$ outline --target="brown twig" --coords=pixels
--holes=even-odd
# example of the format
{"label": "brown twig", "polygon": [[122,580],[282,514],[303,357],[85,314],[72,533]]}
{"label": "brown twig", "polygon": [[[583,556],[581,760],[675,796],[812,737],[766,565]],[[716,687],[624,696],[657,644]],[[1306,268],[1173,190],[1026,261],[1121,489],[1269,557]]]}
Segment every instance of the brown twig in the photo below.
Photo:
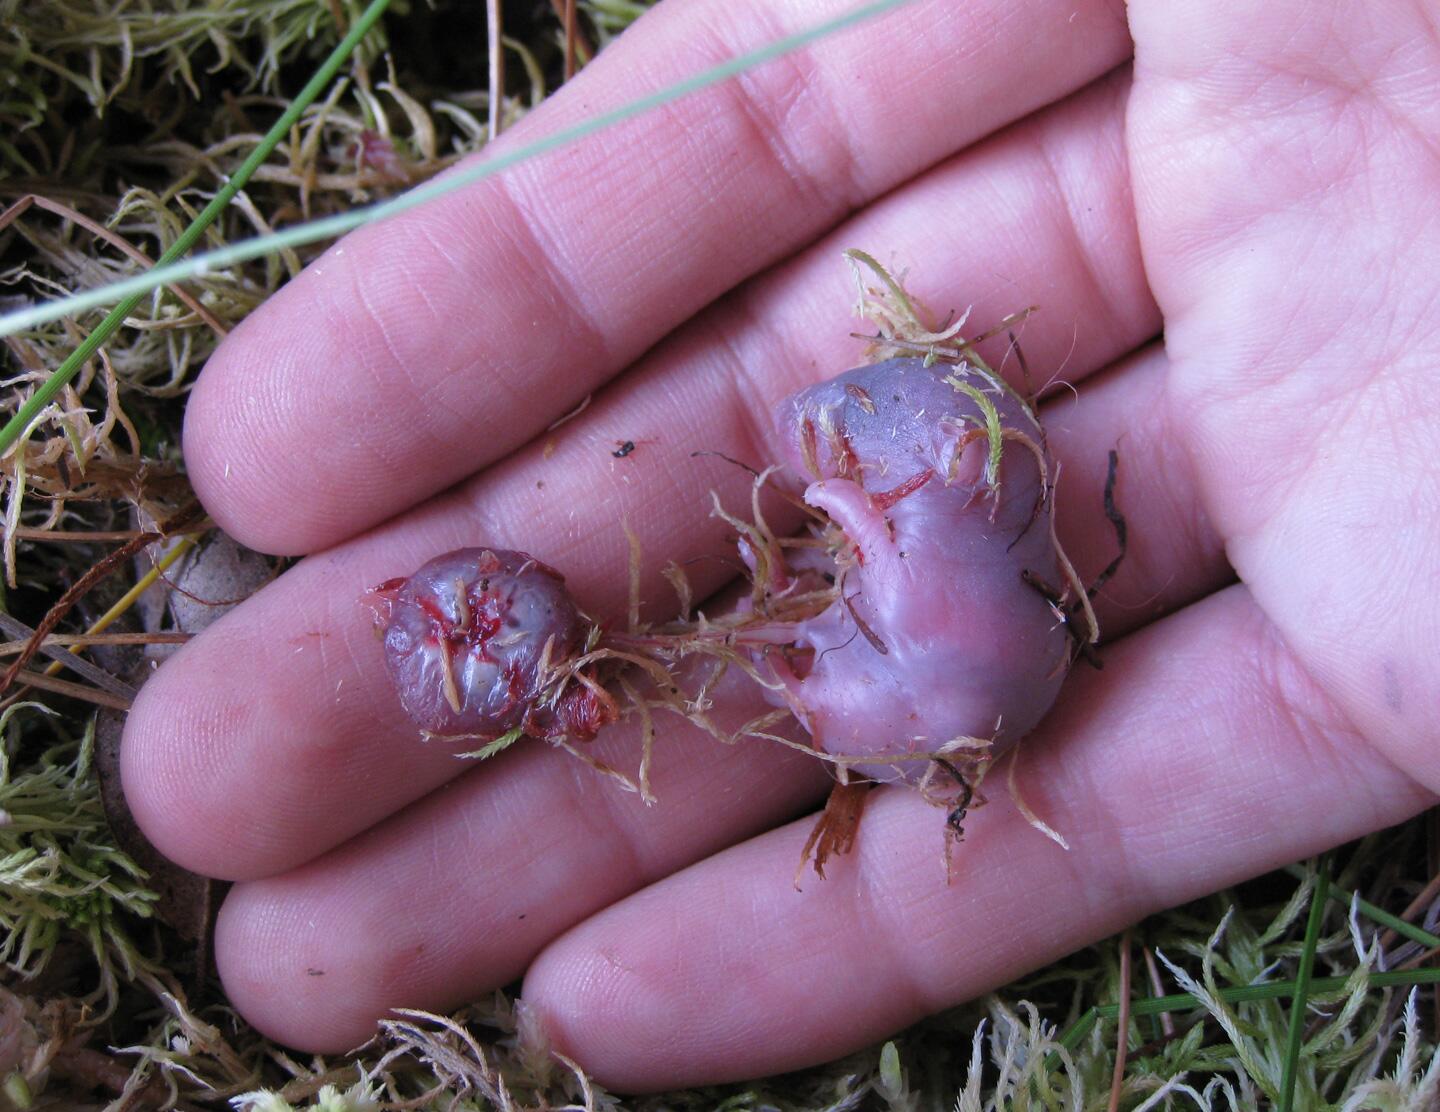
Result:
{"label": "brown twig", "polygon": [[576,71],[576,37],[577,25],[575,0],[565,0],[563,18],[565,32],[564,77],[567,82],[572,79]]}
{"label": "brown twig", "polygon": [[[31,193],[21,197],[0,215],[0,231],[32,207],[38,207],[79,225],[95,236],[107,242],[144,267],[153,267],[153,261],[142,251],[119,234],[70,207],[39,194]],[[166,287],[220,337],[227,335],[229,329],[185,289],[176,284],[171,284]]]}
{"label": "brown twig", "polygon": [[97,1050],[82,1046],[64,1048],[51,1060],[50,1069],[53,1075],[84,1091],[103,1090],[124,1096],[119,1108],[131,1112],[137,1109],[195,1109],[197,1105],[184,1101],[175,1103],[163,1078],[154,1075],[131,1089],[133,1069]]}
{"label": "brown twig", "polygon": [[68,531],[47,529],[30,526],[19,526],[12,532],[20,539],[52,543],[109,543],[130,541],[140,534],[138,530],[112,531]]}
{"label": "brown twig", "polygon": [[[1400,919],[1409,922],[1419,912],[1427,908],[1440,897],[1440,873],[1437,873],[1399,915]],[[1389,950],[1398,940],[1398,933],[1388,928],[1380,937],[1380,946],[1382,950]]]}
{"label": "brown twig", "polygon": [[501,0],[486,0],[489,68],[489,133],[488,140],[493,142],[500,135],[504,91],[505,87],[501,11]]}
{"label": "brown twig", "polygon": [[587,61],[594,56],[594,50],[580,24],[576,10],[575,0],[551,0],[553,10],[561,22],[565,33],[565,64],[564,75],[566,82],[572,78],[577,69],[576,63],[577,59]]}
{"label": "brown twig", "polygon": [[[42,640],[38,647],[38,651],[79,675],[89,680],[98,687],[127,702],[133,701],[136,691],[132,686],[114,677],[96,665],[73,654],[56,643],[57,639],[48,637]],[[8,655],[12,652],[24,653],[35,639],[35,632],[27,625],[7,613],[0,612],[0,628],[13,637],[24,639],[0,647],[0,654]]]}
{"label": "brown twig", "polygon": [[1131,1001],[1131,932],[1128,927],[1122,934],[1120,942],[1120,965],[1119,1014],[1117,1020],[1117,1049],[1108,1106],[1109,1112],[1118,1112],[1122,1095],[1128,1047]]}
{"label": "brown twig", "polygon": [[[48,636],[41,648],[42,653],[47,647],[138,646],[156,644],[183,644],[194,638],[193,634],[182,632],[133,632],[127,633],[69,634]],[[0,643],[0,656],[7,656],[23,650],[29,641],[28,637],[21,640]]]}
{"label": "brown twig", "polygon": [[198,503],[194,503],[159,524],[156,530],[140,533],[125,544],[109,553],[89,569],[64,593],[40,622],[26,647],[0,679],[0,693],[8,690],[45,640],[74,605],[96,584],[136,553],[153,543],[183,530],[201,517],[203,512]]}
{"label": "brown twig", "polygon": [[1007,330],[1008,345],[1007,354],[1013,351],[1021,371],[1021,378],[1023,389],[1023,394],[1029,404],[1034,408],[1036,395],[1032,388],[1031,376],[1028,363],[1019,344],[1018,338],[1013,330]]}
{"label": "brown twig", "polygon": [[21,670],[14,675],[22,685],[76,698],[100,706],[122,711],[130,710],[131,701],[90,686],[59,679],[40,672],[28,670]]}
{"label": "brown twig", "polygon": [[[1147,946],[1141,948],[1147,968],[1152,995],[1157,998],[1165,995],[1164,988],[1152,949]],[[1177,1033],[1177,1028],[1172,1015],[1168,1012],[1162,1012],[1159,1018],[1162,1031],[1167,1040],[1175,1039]]]}

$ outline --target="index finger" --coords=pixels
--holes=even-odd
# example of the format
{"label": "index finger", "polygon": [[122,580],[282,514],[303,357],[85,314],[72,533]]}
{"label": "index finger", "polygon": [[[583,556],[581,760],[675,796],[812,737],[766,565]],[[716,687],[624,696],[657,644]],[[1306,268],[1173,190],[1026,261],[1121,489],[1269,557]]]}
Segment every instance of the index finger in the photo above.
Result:
{"label": "index finger", "polygon": [[[1130,50],[1121,5],[1110,0],[949,3],[918,0],[897,11],[578,144],[348,236],[242,325],[209,362],[190,400],[185,427],[186,457],[194,487],[215,519],[242,542],[267,552],[300,553],[329,546],[453,483],[525,442],[685,319],[736,283],[803,245],[852,210],[990,131],[1072,91],[1116,65]],[[815,21],[814,3],[702,0],[684,6],[663,4],[493,149],[549,132],[623,103]],[[994,64],[997,35],[1013,22],[1025,26],[1024,45]]]}

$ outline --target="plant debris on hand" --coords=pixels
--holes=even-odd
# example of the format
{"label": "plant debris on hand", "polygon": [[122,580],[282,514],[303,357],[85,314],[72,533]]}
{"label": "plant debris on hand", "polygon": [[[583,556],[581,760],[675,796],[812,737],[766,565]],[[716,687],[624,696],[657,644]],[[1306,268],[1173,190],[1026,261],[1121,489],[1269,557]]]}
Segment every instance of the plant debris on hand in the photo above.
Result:
{"label": "plant debris on hand", "polygon": [[[785,398],[774,414],[786,461],[756,475],[750,521],[715,508],[733,526],[751,590],[731,613],[618,630],[584,617],[557,572],[524,553],[474,547],[438,557],[412,576],[389,581],[370,594],[384,632],[386,658],[404,709],[426,734],[484,740],[486,756],[525,735],[561,742],[584,742],[643,703],[647,712],[645,753],[654,742],[647,710],[658,705],[709,727],[704,696],[722,670],[738,664],[780,710],[740,731],[742,735],[781,740],[772,727],[788,713],[810,734],[807,751],[830,763],[841,786],[853,776],[909,783],[949,810],[954,835],[988,767],[1047,713],[1072,661],[1100,635],[1088,595],[1055,537],[1053,512],[1057,473],[1032,403],[1008,384],[961,334],[964,317],[939,330],[927,327],[913,298],[870,256],[855,250],[849,260],[879,277],[878,288],[861,283],[860,312],[876,326],[868,363]],[[852,793],[833,802],[823,821],[843,825],[844,834],[817,838],[816,869],[853,840],[862,799]],[[800,535],[776,536],[759,508],[761,490],[776,489],[808,515]],[[696,654],[713,657],[712,669],[692,691],[677,678],[677,663]],[[638,664],[650,693],[624,679]]]}

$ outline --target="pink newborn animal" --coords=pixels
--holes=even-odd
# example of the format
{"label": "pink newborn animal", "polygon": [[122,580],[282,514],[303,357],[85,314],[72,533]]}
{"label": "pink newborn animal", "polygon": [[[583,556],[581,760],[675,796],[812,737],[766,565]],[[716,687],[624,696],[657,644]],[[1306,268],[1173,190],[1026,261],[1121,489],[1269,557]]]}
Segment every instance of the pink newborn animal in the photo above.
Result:
{"label": "pink newborn animal", "polygon": [[[899,358],[852,370],[787,398],[775,417],[792,467],[811,480],[803,499],[826,514],[848,542],[835,555],[840,596],[821,615],[794,625],[794,642],[814,655],[766,653],[793,709],[820,748],[834,755],[870,757],[933,753],[956,741],[954,760],[992,755],[1030,730],[1050,708],[1071,660],[1072,641],[1062,617],[1036,585],[1061,586],[1061,567],[1052,535],[1049,464],[1041,431],[1028,406],[996,378],[966,366]],[[927,768],[924,759],[900,764],[866,761],[853,766],[874,778],[916,780]],[[994,740],[983,751],[963,739]]]}
{"label": "pink newborn animal", "polygon": [[492,741],[516,730],[533,736],[590,739],[613,717],[613,704],[583,685],[555,686],[551,669],[559,669],[580,653],[591,625],[572,600],[559,573],[528,555],[502,549],[468,548],[437,556],[409,577],[390,580],[372,590],[367,601],[383,626],[386,662],[406,714],[428,734]]}
{"label": "pink newborn animal", "polygon": [[[577,677],[568,667],[593,649],[650,654],[665,667],[720,640],[767,663],[792,710],[820,748],[876,779],[919,779],[938,755],[968,784],[963,769],[979,767],[1033,727],[1052,704],[1070,662],[1073,643],[1060,597],[1062,561],[1051,530],[1051,477],[1043,433],[1029,407],[991,372],[960,364],[898,358],[846,372],[783,401],[776,415],[791,465],[810,480],[803,497],[822,517],[809,547],[775,547],[762,562],[745,538],[740,549],[761,584],[751,610],[699,633],[683,623],[624,634],[597,627],[575,607],[558,572],[520,552],[473,547],[437,557],[407,579],[391,580],[371,594],[383,625],[387,663],[407,713],[428,733],[490,740],[520,733],[585,741],[621,712],[598,673]],[[813,600],[800,619],[779,616],[801,595]]]}

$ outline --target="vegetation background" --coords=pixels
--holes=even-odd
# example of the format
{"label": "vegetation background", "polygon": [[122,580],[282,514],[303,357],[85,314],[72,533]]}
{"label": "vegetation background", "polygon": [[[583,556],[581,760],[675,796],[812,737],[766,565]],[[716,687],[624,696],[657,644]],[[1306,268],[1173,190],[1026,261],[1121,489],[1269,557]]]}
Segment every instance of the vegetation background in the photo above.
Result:
{"label": "vegetation background", "polygon": [[[500,991],[452,1016],[401,1014],[381,1024],[373,1042],[345,1058],[302,1058],[266,1041],[228,1009],[210,970],[206,934],[217,891],[157,859],[127,822],[112,776],[127,693],[158,656],[280,569],[220,537],[194,514],[177,443],[186,393],[218,339],[325,246],[317,243],[200,276],[145,298],[3,453],[3,665],[23,664],[0,701],[0,1108],[212,1108],[367,1110],[384,1108],[885,1109],[1325,1108],[1394,1110],[1440,1108],[1440,997],[1433,986],[1440,898],[1437,825],[1429,815],[1312,862],[1150,919],[1128,932],[841,1062],[745,1084],[626,1100],[597,1090],[576,1066],[550,1053],[512,996]],[[0,0],[0,313],[97,286],[148,267],[178,240],[363,13],[356,0]],[[201,247],[220,246],[396,194],[473,151],[565,80],[568,51],[580,66],[649,7],[643,0],[583,0],[567,15],[565,0],[507,0],[502,11],[504,92],[497,100],[481,0],[395,0],[202,236]],[[0,407],[11,417],[101,323],[100,310],[4,336]],[[35,630],[70,671],[29,660]]]}

